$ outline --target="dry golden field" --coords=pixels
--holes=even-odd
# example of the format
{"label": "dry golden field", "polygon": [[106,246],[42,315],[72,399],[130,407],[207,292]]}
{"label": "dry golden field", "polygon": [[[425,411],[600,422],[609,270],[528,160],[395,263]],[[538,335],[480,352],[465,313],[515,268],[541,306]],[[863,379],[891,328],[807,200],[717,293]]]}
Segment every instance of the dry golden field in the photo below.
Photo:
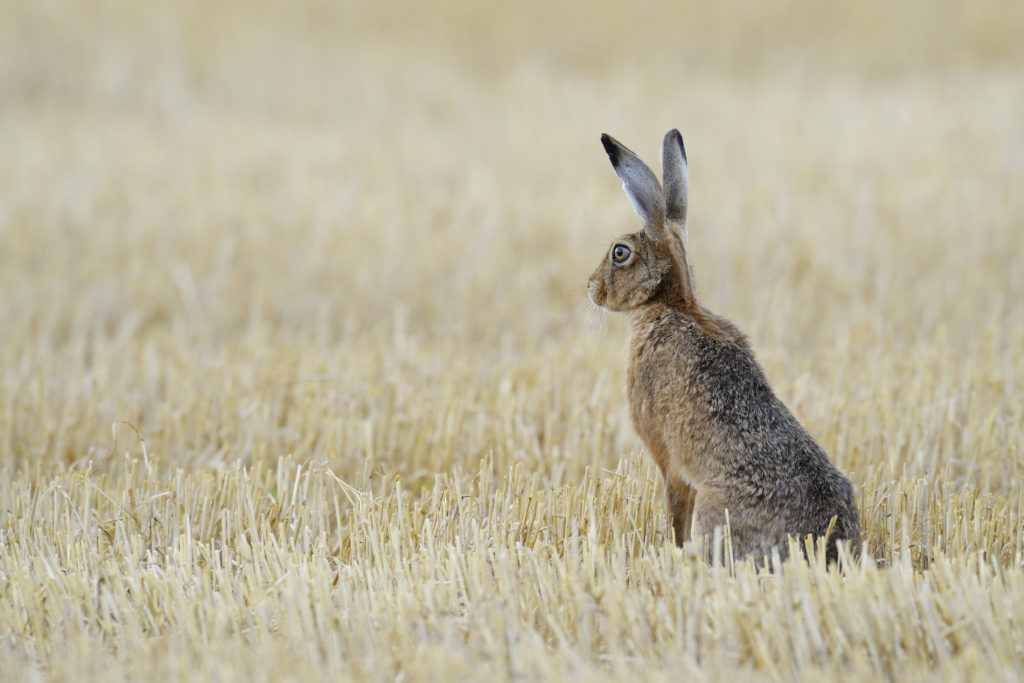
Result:
{"label": "dry golden field", "polygon": [[[0,0],[0,680],[814,680],[1011,680],[1024,674],[1024,2],[646,3],[396,3]],[[660,479],[629,426],[622,389],[628,328],[624,317],[591,310],[584,283],[613,236],[639,227],[597,139],[608,131],[656,164],[662,134],[681,128],[690,157],[690,248],[704,303],[745,329],[780,396],[856,484],[866,552],[845,574],[797,560],[770,576],[746,564],[714,569],[672,543]]]}

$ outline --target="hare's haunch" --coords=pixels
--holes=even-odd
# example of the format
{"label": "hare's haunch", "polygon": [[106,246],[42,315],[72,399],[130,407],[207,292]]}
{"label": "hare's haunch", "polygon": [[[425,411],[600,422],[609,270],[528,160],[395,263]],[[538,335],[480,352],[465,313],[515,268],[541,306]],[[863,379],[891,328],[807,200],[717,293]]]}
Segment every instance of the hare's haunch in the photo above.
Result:
{"label": "hare's haunch", "polygon": [[605,309],[630,313],[632,329],[626,387],[634,427],[663,473],[677,542],[709,534],[728,523],[734,556],[762,559],[775,547],[785,556],[787,535],[802,540],[808,535],[824,536],[835,518],[827,548],[830,560],[837,556],[836,541],[844,540],[856,551],[860,541],[860,523],[851,484],[773,392],[743,333],[728,320],[705,309],[697,300],[687,253],[688,162],[681,134],[675,129],[666,135],[663,146],[664,190],[651,169],[626,147],[606,134],[601,140],[630,200],[643,222],[643,230],[617,238],[588,281],[590,300]]}

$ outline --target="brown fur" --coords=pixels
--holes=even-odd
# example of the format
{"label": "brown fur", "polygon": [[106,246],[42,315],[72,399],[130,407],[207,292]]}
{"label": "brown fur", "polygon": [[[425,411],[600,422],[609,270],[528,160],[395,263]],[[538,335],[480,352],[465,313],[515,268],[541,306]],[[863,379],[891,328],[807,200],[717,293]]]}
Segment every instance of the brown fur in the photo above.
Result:
{"label": "brown fur", "polygon": [[[734,556],[762,559],[774,548],[786,555],[786,537],[825,536],[833,516],[837,520],[828,544],[828,557],[836,558],[836,540],[846,540],[855,551],[860,542],[860,523],[851,485],[773,392],[744,335],[731,322],[704,309],[697,300],[686,250],[687,169],[682,137],[671,130],[663,145],[664,193],[653,173],[629,150],[607,135],[602,138],[613,164],[644,223],[644,231],[619,237],[589,279],[588,291],[593,303],[610,310],[630,313],[632,329],[626,387],[633,425],[663,474],[677,542],[708,535],[728,521]],[[623,245],[632,255],[618,264],[612,259]]]}

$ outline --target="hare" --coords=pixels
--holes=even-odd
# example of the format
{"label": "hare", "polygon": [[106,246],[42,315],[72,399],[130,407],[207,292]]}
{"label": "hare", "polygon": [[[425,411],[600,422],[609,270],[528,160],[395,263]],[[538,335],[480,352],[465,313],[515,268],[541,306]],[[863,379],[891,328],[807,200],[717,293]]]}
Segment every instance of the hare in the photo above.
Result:
{"label": "hare", "polygon": [[705,309],[697,299],[687,251],[688,166],[682,135],[674,129],[663,140],[664,191],[653,172],[636,154],[606,134],[601,141],[635,210],[643,220],[643,230],[617,238],[589,279],[588,294],[594,304],[610,311],[630,313],[632,331],[626,389],[633,426],[663,474],[676,540],[680,544],[728,525],[734,558],[751,557],[760,563],[775,547],[783,558],[787,552],[786,537],[825,536],[836,518],[827,546],[827,558],[837,559],[836,540],[845,540],[855,552],[860,542],[860,522],[851,484],[773,392],[744,334],[732,322]]}

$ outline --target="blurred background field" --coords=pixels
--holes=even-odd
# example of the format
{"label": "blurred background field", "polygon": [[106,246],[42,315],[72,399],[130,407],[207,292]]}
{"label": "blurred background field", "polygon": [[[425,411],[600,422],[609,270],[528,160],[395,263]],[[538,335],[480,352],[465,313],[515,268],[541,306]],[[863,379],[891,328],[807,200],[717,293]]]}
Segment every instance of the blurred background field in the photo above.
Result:
{"label": "blurred background field", "polygon": [[[1012,676],[1024,667],[1024,306],[1024,4],[1010,2],[514,3],[0,2],[0,678],[422,678],[703,677],[788,678]],[[690,247],[703,303],[746,330],[776,390],[859,488],[867,549],[864,563],[843,577],[801,564],[776,577],[709,569],[670,544],[659,479],[627,422],[622,388],[628,327],[623,317],[590,310],[584,282],[613,237],[638,225],[597,140],[607,131],[656,164],[662,134],[680,127],[691,159]]]}

